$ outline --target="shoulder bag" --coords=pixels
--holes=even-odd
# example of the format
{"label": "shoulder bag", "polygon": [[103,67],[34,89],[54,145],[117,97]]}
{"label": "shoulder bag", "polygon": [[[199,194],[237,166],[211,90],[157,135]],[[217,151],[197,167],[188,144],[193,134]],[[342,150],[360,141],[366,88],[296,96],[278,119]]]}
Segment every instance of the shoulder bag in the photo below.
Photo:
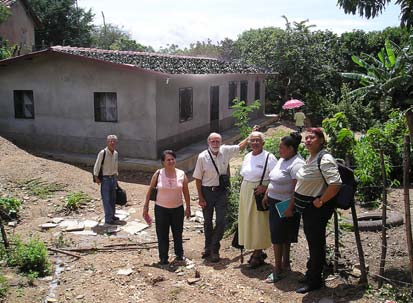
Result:
{"label": "shoulder bag", "polygon": [[[264,207],[262,204],[263,199],[265,195],[265,193],[256,194],[254,190],[254,194],[257,210],[260,211],[267,211],[268,209],[268,207]],[[267,166],[268,160],[270,153],[268,153],[266,159],[262,175],[260,181],[259,185],[262,185]]]}
{"label": "shoulder bag", "polygon": [[[103,158],[101,162],[100,168],[97,178],[101,181],[102,181],[103,173],[103,166],[105,158],[106,153],[106,149],[105,151],[104,149]],[[96,183],[95,176],[94,177],[94,172],[92,172],[93,182]]]}
{"label": "shoulder bag", "polygon": [[228,174],[220,174],[220,173],[215,163],[209,150],[208,151],[208,152],[210,156],[212,162],[216,170],[219,177],[219,186],[221,190],[225,190],[229,189],[231,185],[230,182],[230,178]]}
{"label": "shoulder bag", "polygon": [[156,201],[158,189],[157,187],[159,175],[160,174],[160,170],[158,170],[156,174],[156,177],[155,186],[151,188],[151,190],[149,200],[154,201]]}

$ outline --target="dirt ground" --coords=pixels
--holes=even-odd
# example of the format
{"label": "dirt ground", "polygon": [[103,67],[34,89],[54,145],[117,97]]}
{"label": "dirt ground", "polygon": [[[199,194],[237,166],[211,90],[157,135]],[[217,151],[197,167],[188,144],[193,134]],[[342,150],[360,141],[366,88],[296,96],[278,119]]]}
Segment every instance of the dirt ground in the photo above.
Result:
{"label": "dirt ground", "polygon": [[[0,197],[12,196],[23,200],[23,207],[20,219],[15,227],[5,226],[9,235],[18,234],[24,239],[34,235],[46,242],[48,247],[56,247],[57,242],[65,247],[106,247],[104,245],[150,243],[142,246],[133,245],[130,249],[81,253],[79,259],[62,254],[50,252],[50,258],[53,264],[53,274],[49,277],[37,279],[33,286],[29,286],[26,278],[3,265],[1,269],[10,284],[7,302],[184,302],[347,302],[378,302],[378,298],[369,298],[363,287],[358,285],[357,271],[353,271],[353,266],[358,263],[354,234],[344,231],[340,238],[342,258],[340,262],[344,267],[344,276],[328,275],[325,288],[305,295],[298,294],[294,291],[299,285],[297,281],[304,271],[308,253],[306,242],[301,228],[299,242],[292,246],[292,271],[286,278],[275,284],[267,284],[263,281],[272,269],[273,253],[268,249],[267,265],[252,270],[240,262],[239,251],[230,246],[231,238],[224,239],[221,251],[222,261],[216,264],[205,261],[200,257],[203,247],[203,225],[193,218],[184,222],[184,247],[187,260],[183,262],[173,262],[168,266],[159,266],[154,225],[134,235],[122,231],[112,234],[99,233],[94,236],[85,236],[62,233],[61,229],[42,230],[39,225],[48,222],[51,218],[64,216],[56,210],[64,204],[63,197],[69,192],[82,191],[94,199],[78,212],[70,214],[67,218],[100,220],[103,213],[98,186],[91,181],[91,167],[80,167],[44,158],[20,149],[0,136]],[[405,241],[405,231],[404,225],[389,229],[386,276],[392,279],[408,281],[408,258]],[[144,198],[150,176],[145,173],[120,171],[120,184],[128,193],[129,203],[121,209],[130,213],[127,221],[140,220]],[[378,271],[381,242],[381,232],[362,232],[361,236],[370,273],[369,280],[375,286],[374,276]],[[66,185],[64,190],[44,199],[32,196],[18,183],[37,178],[50,183],[55,181]],[[404,213],[402,190],[395,190],[390,194],[389,207]],[[194,180],[190,185],[192,214],[199,210]],[[240,163],[240,158],[232,161],[232,168]],[[328,243],[333,243],[332,232],[328,237]],[[125,274],[119,273],[122,269],[130,271]],[[171,245],[170,260],[174,257]],[[153,204],[150,213],[153,218]],[[244,259],[249,259],[249,251]],[[268,129],[268,134],[275,130]],[[342,216],[349,216],[347,211]]]}

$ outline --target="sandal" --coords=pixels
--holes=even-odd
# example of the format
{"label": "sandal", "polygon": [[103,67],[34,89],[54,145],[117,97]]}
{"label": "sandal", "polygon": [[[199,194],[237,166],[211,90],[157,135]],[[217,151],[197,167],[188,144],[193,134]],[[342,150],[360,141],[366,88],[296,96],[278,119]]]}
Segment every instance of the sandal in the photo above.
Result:
{"label": "sandal", "polygon": [[259,267],[265,264],[265,263],[262,257],[260,256],[254,256],[250,261],[248,267],[250,269],[254,269]]}
{"label": "sandal", "polygon": [[267,277],[265,281],[267,283],[275,283],[281,280],[282,278],[283,280],[283,276],[280,274],[274,273],[270,273]]}

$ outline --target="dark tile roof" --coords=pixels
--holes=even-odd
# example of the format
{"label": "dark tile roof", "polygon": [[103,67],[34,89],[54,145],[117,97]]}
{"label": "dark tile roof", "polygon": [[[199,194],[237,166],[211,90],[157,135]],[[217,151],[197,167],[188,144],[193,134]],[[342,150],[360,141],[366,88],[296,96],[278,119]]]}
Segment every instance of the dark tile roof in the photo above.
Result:
{"label": "dark tile roof", "polygon": [[118,64],[131,65],[141,68],[168,74],[257,74],[270,74],[272,71],[257,67],[234,62],[228,62],[212,58],[170,55],[154,53],[125,51],[119,51],[88,48],[81,48],[65,46],[55,46],[50,48],[54,51],[106,61]]}

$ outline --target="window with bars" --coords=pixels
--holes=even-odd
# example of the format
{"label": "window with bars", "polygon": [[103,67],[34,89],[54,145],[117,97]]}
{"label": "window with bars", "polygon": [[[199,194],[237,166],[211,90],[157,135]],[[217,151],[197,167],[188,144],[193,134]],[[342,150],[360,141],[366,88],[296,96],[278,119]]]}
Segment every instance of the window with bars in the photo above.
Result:
{"label": "window with bars", "polygon": [[229,94],[228,106],[231,107],[234,105],[234,99],[236,99],[238,97],[237,92],[237,82],[235,81],[230,81],[228,90]]}
{"label": "window with bars", "polygon": [[31,90],[14,90],[14,100],[15,118],[24,119],[34,119],[34,102],[33,91]]}
{"label": "window with bars", "polygon": [[261,91],[261,82],[258,80],[256,80],[255,83],[255,90],[254,99],[256,100],[260,100],[261,96],[260,93],[261,93],[260,89]]}
{"label": "window with bars", "polygon": [[191,88],[180,88],[179,91],[179,122],[183,122],[187,121],[192,120],[193,116],[193,89]]}
{"label": "window with bars", "polygon": [[245,101],[245,104],[249,103],[248,102],[248,81],[246,80],[240,82],[240,99],[241,101]]}
{"label": "window with bars", "polygon": [[113,92],[94,92],[94,106],[95,122],[118,122],[117,109],[117,94]]}

